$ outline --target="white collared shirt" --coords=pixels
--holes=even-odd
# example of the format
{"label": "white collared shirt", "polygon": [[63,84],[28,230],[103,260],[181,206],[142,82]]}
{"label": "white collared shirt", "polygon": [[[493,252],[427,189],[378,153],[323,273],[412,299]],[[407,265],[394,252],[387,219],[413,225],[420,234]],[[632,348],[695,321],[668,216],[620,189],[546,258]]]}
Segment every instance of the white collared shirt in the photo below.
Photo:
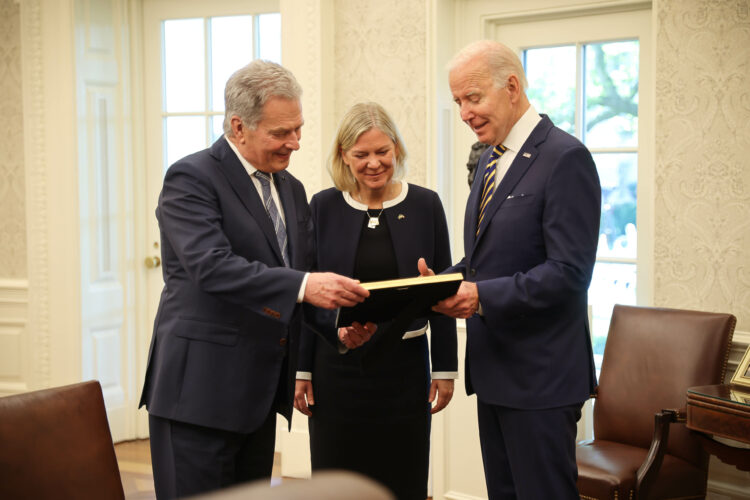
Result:
{"label": "white collared shirt", "polygon": [[[498,161],[495,178],[495,187],[496,189],[523,145],[529,137],[533,130],[541,120],[541,117],[531,104],[528,109],[514,125],[502,143],[507,149]],[[483,173],[478,174],[483,176]]]}
{"label": "white collared shirt", "polygon": [[[259,179],[254,175],[257,170],[249,161],[242,156],[234,143],[225,136],[224,137],[231,149],[232,149],[250,177],[257,191],[262,202],[263,202],[262,186]],[[278,192],[273,179],[275,174],[267,173],[271,178],[273,182],[270,182],[271,191],[271,195],[281,217],[286,227],[286,220],[284,210],[280,200]]]}
{"label": "white collared shirt", "polygon": [[[225,139],[247,172],[255,187],[262,203],[263,201],[262,187],[259,179],[254,175],[257,169],[241,155],[234,143],[225,135]],[[286,227],[286,220],[284,210],[282,205],[274,182],[270,182],[271,195],[281,217]],[[304,294],[309,276],[309,273],[305,273],[297,298],[297,303],[302,303],[304,298]],[[268,174],[273,180],[273,174]]]}

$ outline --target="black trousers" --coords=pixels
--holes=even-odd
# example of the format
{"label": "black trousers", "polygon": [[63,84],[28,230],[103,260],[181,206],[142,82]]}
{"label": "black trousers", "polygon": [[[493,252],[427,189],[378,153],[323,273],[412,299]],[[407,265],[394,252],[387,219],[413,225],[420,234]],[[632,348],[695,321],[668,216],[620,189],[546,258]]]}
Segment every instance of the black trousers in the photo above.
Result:
{"label": "black trousers", "polygon": [[578,500],[577,482],[577,466],[575,456],[576,423],[580,419],[582,403],[557,408],[534,410],[513,409],[484,403],[477,398],[478,418],[481,448],[488,495],[491,500],[550,500]]}
{"label": "black trousers", "polygon": [[150,445],[156,497],[161,500],[188,496],[219,489],[243,482],[259,479],[269,479],[269,488],[273,464],[276,423],[276,413],[271,411],[265,422],[255,431],[249,434],[238,433],[191,424],[149,415]]}

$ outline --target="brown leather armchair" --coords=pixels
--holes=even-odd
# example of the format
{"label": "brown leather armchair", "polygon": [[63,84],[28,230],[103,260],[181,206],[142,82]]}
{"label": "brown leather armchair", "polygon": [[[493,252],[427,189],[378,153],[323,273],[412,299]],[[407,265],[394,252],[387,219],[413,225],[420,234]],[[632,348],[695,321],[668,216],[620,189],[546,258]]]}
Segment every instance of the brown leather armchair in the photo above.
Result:
{"label": "brown leather armchair", "polygon": [[705,498],[708,467],[708,455],[684,425],[670,426],[673,422],[684,422],[687,387],[723,383],[736,320],[733,315],[683,310],[636,307],[615,305],[612,317],[593,409],[595,440],[578,443],[576,451],[579,472],[578,485],[581,499],[630,499]]}
{"label": "brown leather armchair", "polygon": [[99,382],[91,381],[71,385],[31,392],[0,398],[0,499],[124,499],[124,494]]}

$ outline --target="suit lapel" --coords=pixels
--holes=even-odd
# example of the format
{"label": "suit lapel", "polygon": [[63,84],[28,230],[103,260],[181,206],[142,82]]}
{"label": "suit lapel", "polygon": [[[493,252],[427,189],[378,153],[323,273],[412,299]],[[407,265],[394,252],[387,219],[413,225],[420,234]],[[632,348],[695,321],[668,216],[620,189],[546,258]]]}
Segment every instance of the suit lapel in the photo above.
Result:
{"label": "suit lapel", "polygon": [[409,249],[405,243],[413,240],[413,235],[410,230],[410,224],[419,219],[419,214],[411,213],[406,199],[391,210],[391,209],[384,210],[383,215],[386,219],[393,243],[394,251],[400,276],[415,276],[419,274],[418,270],[416,266],[416,262],[408,262],[409,259],[407,253]]}
{"label": "suit lapel", "polygon": [[211,146],[211,153],[219,162],[223,173],[227,178],[231,187],[242,203],[259,226],[282,266],[283,260],[271,219],[266,211],[259,194],[249,175],[227,142],[227,138],[221,137]]}
{"label": "suit lapel", "polygon": [[474,179],[467,202],[467,211],[464,223],[464,233],[465,251],[474,246],[476,235],[479,205],[483,180],[483,176],[489,156],[489,147],[480,157],[475,174]]}
{"label": "suit lapel", "polygon": [[274,174],[275,183],[279,196],[281,204],[280,210],[283,210],[286,227],[290,263],[293,268],[296,261],[298,247],[298,224],[296,214],[296,207],[293,192],[288,175],[284,171]]}
{"label": "suit lapel", "polygon": [[331,251],[338,253],[342,256],[339,269],[341,274],[348,276],[353,276],[357,250],[363,229],[362,211],[354,209],[348,205],[341,192],[339,202],[341,206],[338,214],[330,214],[335,220],[340,218],[342,237],[334,244],[340,245],[340,249],[331,249]]}
{"label": "suit lapel", "polygon": [[[517,154],[505,175],[498,185],[490,202],[486,207],[484,217],[478,234],[475,238],[473,248],[475,248],[483,236],[495,213],[506,200],[514,188],[536,159],[539,145],[545,140],[549,130],[553,125],[546,115],[542,115],[542,119],[534,129]],[[472,188],[472,195],[476,195],[473,206],[474,212],[474,223],[472,227],[476,228],[479,192],[481,184],[481,179]],[[483,164],[487,163],[486,158]]]}

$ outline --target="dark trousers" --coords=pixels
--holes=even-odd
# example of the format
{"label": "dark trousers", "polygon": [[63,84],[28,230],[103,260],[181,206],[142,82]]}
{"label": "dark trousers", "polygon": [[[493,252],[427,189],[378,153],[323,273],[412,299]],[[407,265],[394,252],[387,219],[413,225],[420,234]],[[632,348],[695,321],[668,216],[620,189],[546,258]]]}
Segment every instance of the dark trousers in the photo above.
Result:
{"label": "dark trousers", "polygon": [[582,403],[558,408],[538,410],[520,410],[487,404],[477,399],[480,439],[485,476],[489,498],[493,500],[550,500],[579,499],[576,483],[577,479],[577,469],[575,453],[576,422],[580,419]]}
{"label": "dark trousers", "polygon": [[276,422],[273,410],[260,428],[249,434],[236,433],[177,421],[149,415],[150,444],[156,497],[161,500],[188,496],[219,489],[247,481],[266,478],[270,480],[273,464]]}

